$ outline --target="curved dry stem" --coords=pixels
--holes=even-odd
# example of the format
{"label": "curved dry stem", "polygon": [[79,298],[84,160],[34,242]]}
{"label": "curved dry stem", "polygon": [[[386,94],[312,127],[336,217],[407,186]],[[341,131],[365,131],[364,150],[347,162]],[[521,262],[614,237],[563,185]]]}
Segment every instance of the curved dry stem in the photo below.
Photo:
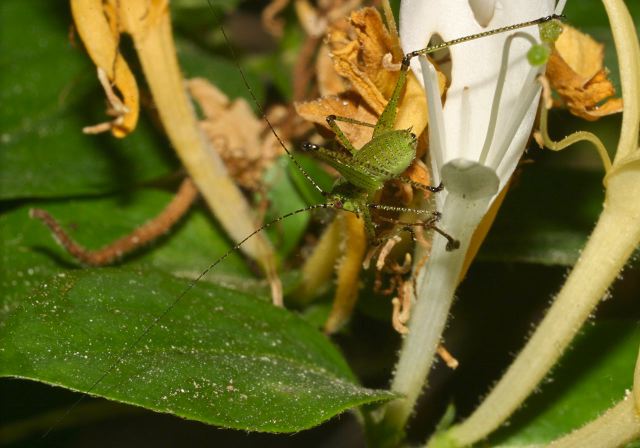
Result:
{"label": "curved dry stem", "polygon": [[72,238],[62,227],[54,217],[44,210],[35,208],[30,210],[30,217],[41,220],[51,231],[54,237],[70,255],[82,263],[89,266],[105,266],[116,262],[127,255],[149,244],[168,232],[187,212],[199,194],[190,178],[186,178],[182,183],[177,193],[169,204],[155,217],[143,224],[127,235],[118,239],[99,249],[95,250],[86,249]]}
{"label": "curved dry stem", "polygon": [[590,143],[594,146],[600,157],[607,173],[611,170],[612,164],[606,148],[600,139],[596,135],[586,131],[577,131],[565,137],[559,141],[555,141],[551,139],[548,133],[548,110],[543,100],[540,106],[540,134],[542,138],[544,146],[549,149],[555,151],[560,151],[572,145],[581,141],[586,141]]}

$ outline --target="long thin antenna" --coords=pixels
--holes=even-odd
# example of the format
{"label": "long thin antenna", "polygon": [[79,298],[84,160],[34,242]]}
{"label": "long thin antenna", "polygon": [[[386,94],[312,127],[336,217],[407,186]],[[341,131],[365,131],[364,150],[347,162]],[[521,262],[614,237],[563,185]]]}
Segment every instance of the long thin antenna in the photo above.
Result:
{"label": "long thin antenna", "polygon": [[129,346],[124,348],[116,358],[92,385],[67,409],[41,437],[44,438],[80,404],[98,385],[102,383],[107,376],[128,356],[149,333],[156,326],[170,313],[195,286],[198,282],[220,263],[237,250],[248,240],[265,229],[285,219],[298,214],[316,209],[325,208],[340,208],[335,204],[330,202],[328,203],[316,204],[287,213],[264,224],[260,227],[252,232],[213,262],[185,287],[183,291],[172,301],[170,305],[166,308],[149,323]]}
{"label": "long thin antenna", "polygon": [[560,14],[551,14],[553,15],[543,17],[533,20],[520,23],[482,32],[444,42],[418,50],[407,53],[404,58],[407,61],[417,56],[430,54],[451,46],[478,39],[493,35],[511,31],[527,27],[544,23],[556,19],[562,19],[566,17]]}
{"label": "long thin antenna", "polygon": [[325,197],[329,194],[323,190],[304,169],[286,146],[281,138],[277,133],[274,127],[268,118],[264,110],[258,101],[251,87],[239,62],[239,60],[234,50],[223,26],[221,18],[213,6],[211,0],[207,0],[210,8],[220,22],[220,29],[222,34],[231,54],[233,60],[240,74],[244,84],[253,100],[260,114],[265,121],[276,138],[290,159],[307,180],[312,184],[315,189],[319,191]]}

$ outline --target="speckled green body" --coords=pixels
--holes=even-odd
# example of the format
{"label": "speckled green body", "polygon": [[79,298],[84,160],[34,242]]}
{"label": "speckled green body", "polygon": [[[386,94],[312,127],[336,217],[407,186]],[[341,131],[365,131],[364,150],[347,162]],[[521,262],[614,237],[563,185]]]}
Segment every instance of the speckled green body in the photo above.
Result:
{"label": "speckled green body", "polygon": [[[370,217],[369,206],[375,193],[381,189],[387,181],[400,177],[416,157],[417,137],[409,129],[395,130],[394,127],[400,95],[405,84],[409,65],[403,63],[398,80],[391,97],[377,123],[373,125],[344,117],[328,116],[327,122],[344,148],[343,151],[330,150],[313,144],[306,144],[304,149],[314,151],[316,156],[336,169],[343,176],[336,183],[328,196],[330,202],[337,204],[343,209],[357,214],[363,217],[369,238],[372,242],[376,242],[375,227]],[[341,121],[373,128],[372,139],[359,149],[354,148],[335,121]]]}

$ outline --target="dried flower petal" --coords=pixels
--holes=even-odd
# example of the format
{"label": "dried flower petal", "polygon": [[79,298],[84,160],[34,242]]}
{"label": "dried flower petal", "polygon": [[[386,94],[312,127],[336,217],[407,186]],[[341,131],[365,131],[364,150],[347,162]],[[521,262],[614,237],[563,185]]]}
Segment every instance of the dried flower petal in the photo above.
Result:
{"label": "dried flower petal", "polygon": [[367,245],[367,240],[362,219],[350,213],[342,213],[337,217],[344,227],[340,233],[342,237],[342,249],[343,255],[336,266],[338,276],[336,293],[330,314],[325,326],[325,332],[332,334],[346,323],[352,312],[358,295],[360,274]]}
{"label": "dried flower petal", "polygon": [[289,0],[273,0],[263,9],[261,18],[264,28],[272,35],[279,38],[282,37],[285,23],[283,19],[277,16],[289,5]]}
{"label": "dried flower petal", "polygon": [[[89,55],[100,72],[104,73],[109,82],[116,88],[120,95],[121,103],[125,107],[118,107],[116,101],[110,100],[111,108],[115,113],[116,117],[112,122],[105,125],[96,125],[95,129],[104,130],[111,130],[113,135],[120,138],[124,137],[135,129],[139,114],[139,94],[136,81],[127,63],[118,51],[120,30],[118,29],[115,11],[109,4],[103,5],[102,0],[71,0],[71,8],[74,19],[74,23]],[[116,89],[105,89],[108,96]]]}
{"label": "dried flower petal", "polygon": [[[283,151],[273,133],[266,131],[264,121],[256,117],[247,101],[242,98],[232,101],[216,87],[203,78],[196,78],[188,81],[188,86],[191,94],[201,107],[206,118],[199,123],[207,136],[223,159],[230,174],[241,186],[250,190],[257,190],[260,184],[263,173]],[[240,128],[237,123],[243,123]]]}
{"label": "dried flower petal", "polygon": [[[322,64],[322,76],[319,76],[321,92],[331,92],[335,95],[310,102],[296,104],[296,109],[305,119],[326,127],[326,116],[332,114],[353,118],[374,124],[384,108],[396,84],[399,72],[389,70],[393,63],[389,64],[389,55],[396,64],[401,59],[402,51],[394,45],[394,40],[384,25],[381,16],[375,8],[364,8],[351,14],[349,27],[346,21],[339,21],[332,25],[327,37],[327,45],[331,53],[334,71],[349,83],[351,88],[345,91],[344,84],[331,75],[325,58]],[[427,124],[426,102],[422,87],[412,73],[408,78],[404,94],[400,102],[396,122],[396,129],[405,129],[411,127],[416,134],[422,134]],[[341,123],[341,128],[356,148],[360,147],[371,139],[372,130],[360,126]],[[443,91],[446,80],[440,73],[440,84]]]}
{"label": "dried flower petal", "polygon": [[615,93],[615,89],[607,77],[607,70],[603,67],[604,45],[599,43],[589,36],[569,26],[564,26],[563,31],[556,43],[548,64],[546,75],[552,87],[556,90],[563,100],[571,113],[589,121],[593,121],[601,117],[622,111],[623,106],[621,98],[611,98]]}

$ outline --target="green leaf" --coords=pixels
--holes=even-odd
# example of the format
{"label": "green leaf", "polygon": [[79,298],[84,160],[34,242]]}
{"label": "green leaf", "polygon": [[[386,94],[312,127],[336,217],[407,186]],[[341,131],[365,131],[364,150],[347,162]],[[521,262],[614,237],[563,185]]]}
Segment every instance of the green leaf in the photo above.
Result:
{"label": "green leaf", "polygon": [[503,429],[489,439],[489,446],[501,447],[545,444],[593,420],[624,397],[626,392],[633,384],[633,373],[640,343],[640,326],[636,323],[616,321],[617,322],[603,322],[587,327],[575,343],[573,349],[562,360],[560,364],[541,388],[543,392],[532,396]]}
{"label": "green leaf", "polygon": [[[235,252],[211,273],[216,283],[253,290],[251,295],[202,282],[140,343],[92,393],[112,399],[221,426],[270,432],[295,431],[315,425],[348,408],[390,397],[390,393],[359,388],[341,356],[320,333],[291,313],[274,308],[265,300],[254,295],[264,289],[245,267],[240,252]],[[44,224],[28,218],[28,206],[16,208],[0,216],[0,225],[6,236],[2,241],[3,267],[0,282],[3,303],[0,330],[2,375],[36,380],[76,390],[87,390],[115,361],[125,345],[129,344],[182,293],[188,281],[174,277],[170,272],[194,277],[232,245],[202,211],[193,210],[179,227],[152,247],[130,258],[121,267],[105,269],[82,269],[56,244]],[[158,213],[171,199],[172,193],[143,189],[123,197],[80,199],[32,204],[50,211],[81,244],[94,249],[120,237]]]}
{"label": "green leaf", "polygon": [[[0,249],[3,268],[0,272],[0,301],[3,305],[0,315],[25,300],[31,290],[54,273],[71,272],[80,268],[79,264],[55,242],[48,228],[38,220],[29,219],[29,208],[40,207],[51,213],[78,243],[90,249],[97,249],[127,234],[159,213],[172,199],[172,193],[148,189],[135,192],[125,197],[119,196],[108,198],[42,202],[16,208],[0,216],[0,226],[4,237],[0,242]],[[232,244],[205,212],[197,208],[189,213],[178,226],[167,235],[146,248],[123,260],[135,266],[151,266],[180,276],[195,278],[206,267],[230,248]],[[224,285],[241,285],[262,290],[247,268],[240,253],[235,251],[206,278]]]}
{"label": "green leaf", "polygon": [[263,78],[267,78],[272,85],[276,88],[280,96],[290,100],[293,100],[293,71],[294,63],[300,52],[305,36],[303,31],[291,21],[286,21],[283,36],[277,40],[277,48],[267,53],[256,55],[245,59],[243,64],[248,70],[262,75]]}
{"label": "green leaf", "polygon": [[[288,173],[287,167],[289,163],[288,157],[282,156],[267,171],[264,176],[264,183],[268,189],[267,197],[269,201],[269,208],[264,220],[266,222],[276,219],[287,213],[304,208],[307,205],[296,189],[294,184]],[[282,220],[267,229],[268,235],[278,249],[279,256],[286,257],[297,246],[302,236],[310,219],[310,212],[302,212]]]}
{"label": "green leaf", "polygon": [[142,119],[136,131],[124,140],[119,140],[109,135],[89,136],[82,133],[82,127],[106,121],[104,94],[98,82],[95,69],[77,40],[75,47],[69,40],[68,33],[71,20],[67,2],[53,2],[46,0],[7,0],[0,3],[0,92],[2,132],[0,138],[0,198],[54,197],[95,194],[119,190],[165,175],[175,168],[176,163],[167,143],[147,120]]}
{"label": "green leaf", "polygon": [[[32,379],[179,416],[225,427],[268,432],[291,432],[311,427],[351,407],[392,398],[392,393],[359,387],[343,358],[324,336],[295,315],[244,294],[201,283],[173,308],[173,300],[185,289],[186,281],[152,270],[118,268],[85,270],[54,276],[5,318],[0,331],[0,375]],[[169,310],[158,325],[152,325],[157,316]]]}
{"label": "green leaf", "polygon": [[[317,160],[302,154],[295,155],[297,161],[308,176],[312,178],[323,191],[330,191],[336,180],[335,176],[331,175],[319,165]],[[304,198],[307,205],[311,205],[326,202],[326,198],[314,187],[300,170],[292,163],[288,163],[288,173],[300,194]]]}

